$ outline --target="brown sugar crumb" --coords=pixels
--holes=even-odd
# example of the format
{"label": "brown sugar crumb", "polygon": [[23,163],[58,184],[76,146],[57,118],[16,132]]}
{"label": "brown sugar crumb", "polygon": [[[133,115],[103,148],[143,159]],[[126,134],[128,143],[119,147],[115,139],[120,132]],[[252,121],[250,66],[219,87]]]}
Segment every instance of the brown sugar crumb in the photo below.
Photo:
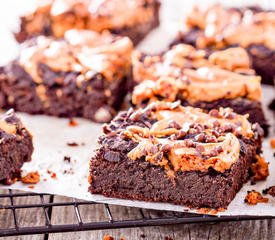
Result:
{"label": "brown sugar crumb", "polygon": [[261,195],[262,194],[254,190],[246,192],[248,193],[246,197],[245,198],[245,202],[249,204],[250,205],[255,205],[260,202],[267,203],[269,199],[267,198],[265,198]]}
{"label": "brown sugar crumb", "polygon": [[34,189],[34,186],[28,186],[28,188],[33,189]]}
{"label": "brown sugar crumb", "polygon": [[69,146],[74,147],[75,147],[79,145],[78,143],[74,142],[70,142],[66,144]]}
{"label": "brown sugar crumb", "polygon": [[115,239],[111,236],[109,235],[105,235],[107,236],[104,236],[104,240],[113,240]]}
{"label": "brown sugar crumb", "polygon": [[24,183],[28,183],[35,184],[39,182],[40,180],[40,176],[38,172],[39,171],[34,171],[36,172],[31,172],[29,173],[25,176],[21,178],[21,181]]}
{"label": "brown sugar crumb", "polygon": [[251,170],[253,174],[253,178],[252,181],[254,181],[265,180],[269,175],[268,163],[264,161],[264,158],[257,155],[256,157],[257,161],[256,163],[252,163],[251,166]]}
{"label": "brown sugar crumb", "polygon": [[263,194],[268,194],[272,196],[273,197],[275,197],[275,186],[272,186],[268,188],[263,190],[263,192],[262,190]]}
{"label": "brown sugar crumb", "polygon": [[67,156],[64,156],[64,161],[71,162],[71,157]]}
{"label": "brown sugar crumb", "polygon": [[71,118],[69,121],[68,127],[69,125],[69,127],[73,127],[78,126],[78,122],[75,120]]}
{"label": "brown sugar crumb", "polygon": [[271,138],[270,141],[270,145],[274,150],[275,148],[275,138]]}

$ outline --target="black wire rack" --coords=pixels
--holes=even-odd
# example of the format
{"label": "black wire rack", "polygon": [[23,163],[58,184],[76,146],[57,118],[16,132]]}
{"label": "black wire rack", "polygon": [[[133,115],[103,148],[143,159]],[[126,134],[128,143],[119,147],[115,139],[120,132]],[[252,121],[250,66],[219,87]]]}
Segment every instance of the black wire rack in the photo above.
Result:
{"label": "black wire rack", "polygon": [[[143,210],[139,208],[140,218],[138,219],[116,220],[116,217],[112,213],[108,204],[104,204],[88,201],[84,201],[73,198],[69,201],[59,202],[53,202],[54,196],[49,194],[27,193],[14,193],[11,189],[7,194],[0,194],[0,211],[7,210],[11,210],[13,217],[13,226],[6,229],[0,229],[0,237],[5,236],[9,236],[33,234],[45,234],[61,232],[81,231],[90,230],[98,230],[120,228],[138,227],[151,226],[164,225],[197,223],[229,221],[254,220],[259,219],[270,219],[275,217],[269,216],[220,216],[222,217],[196,214],[171,212],[170,216],[166,216],[146,217]],[[45,224],[41,226],[32,226],[20,227],[18,215],[17,215],[16,211],[20,209],[29,209],[31,208],[42,208],[45,219]],[[93,204],[99,204],[104,205],[108,217],[106,221],[83,222],[79,207],[83,205],[91,205]],[[51,223],[52,207],[61,207],[68,206],[73,207],[76,216],[77,222],[70,224],[55,224]],[[28,197],[31,196],[35,196],[40,198],[40,203],[22,204],[15,204],[15,199],[22,197]],[[1,203],[4,198],[10,198],[10,204],[1,205]],[[49,197],[49,202],[45,202],[45,196]]]}

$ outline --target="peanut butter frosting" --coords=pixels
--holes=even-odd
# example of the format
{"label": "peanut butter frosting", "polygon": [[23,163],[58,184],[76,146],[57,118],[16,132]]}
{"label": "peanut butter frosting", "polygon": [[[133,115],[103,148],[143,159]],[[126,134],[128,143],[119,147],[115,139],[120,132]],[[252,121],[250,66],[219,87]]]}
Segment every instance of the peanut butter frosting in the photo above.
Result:
{"label": "peanut butter frosting", "polygon": [[227,98],[246,97],[250,99],[257,100],[261,99],[261,85],[260,87],[261,78],[254,75],[254,70],[250,69],[250,63],[248,55],[244,49],[239,47],[235,48],[230,48],[222,51],[218,51],[212,54],[207,59],[205,50],[197,50],[190,45],[182,44],[178,44],[161,56],[144,56],[139,52],[134,52],[133,57],[133,68],[135,81],[139,83],[133,91],[132,100],[135,105],[149,99],[153,101],[161,96],[168,101],[174,101],[179,93],[190,102],[201,101],[209,102],[223,98]]}
{"label": "peanut butter frosting", "polygon": [[125,28],[137,24],[151,21],[154,17],[154,8],[155,0],[134,0],[136,1],[128,0],[50,0],[40,4],[34,12],[26,17],[27,24],[26,28],[29,33],[41,32],[43,25],[47,21],[51,23],[51,28],[53,36],[59,38],[63,36],[68,29],[87,29],[100,32],[107,29],[116,29]]}
{"label": "peanut butter frosting", "polygon": [[153,124],[147,127],[143,127],[132,125],[121,131],[120,135],[125,136],[138,144],[128,153],[128,157],[134,160],[143,157],[152,164],[162,166],[172,175],[174,171],[192,171],[192,170],[205,172],[211,167],[217,171],[222,172],[226,171],[239,159],[240,149],[240,143],[238,139],[241,136],[249,138],[253,137],[253,133],[251,125],[248,121],[246,116],[236,114],[229,108],[217,110],[213,110],[208,114],[204,113],[201,109],[190,107],[182,107],[179,102],[170,103],[166,102],[153,102],[144,109],[140,109],[133,113],[129,118],[136,119],[137,115],[147,114],[153,120]]}
{"label": "peanut butter frosting", "polygon": [[250,9],[227,9],[219,5],[214,5],[204,10],[200,9],[196,6],[186,19],[186,25],[188,30],[196,27],[202,29],[203,33],[197,38],[196,43],[197,47],[202,48],[209,46],[219,49],[229,45],[237,44],[245,48],[252,44],[262,44],[269,48],[275,50],[275,44],[274,38],[275,30],[275,12],[261,11],[254,11]]}
{"label": "peanut butter frosting", "polygon": [[19,62],[30,75],[36,83],[41,84],[43,80],[40,75],[37,67],[40,62],[45,64],[54,71],[75,72],[80,73],[78,79],[82,80],[89,79],[96,73],[101,73],[110,83],[116,75],[116,79],[122,77],[126,73],[130,71],[131,63],[131,55],[133,47],[131,40],[126,37],[119,37],[112,35],[108,32],[104,32],[100,34],[96,32],[85,30],[68,30],[65,34],[64,40],[53,40],[52,38],[41,36],[38,37],[35,45],[25,48],[21,51]]}

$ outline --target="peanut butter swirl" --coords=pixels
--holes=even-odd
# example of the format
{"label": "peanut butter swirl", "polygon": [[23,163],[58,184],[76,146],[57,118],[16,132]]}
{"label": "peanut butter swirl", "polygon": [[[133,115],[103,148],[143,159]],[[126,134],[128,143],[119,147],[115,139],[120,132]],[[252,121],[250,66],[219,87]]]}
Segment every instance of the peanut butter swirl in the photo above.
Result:
{"label": "peanut butter swirl", "polygon": [[134,0],[136,1],[128,0],[47,0],[46,4],[43,0],[38,6],[35,12],[26,17],[26,32],[33,33],[41,32],[45,22],[51,22],[51,29],[53,36],[58,38],[63,37],[66,31],[70,29],[86,29],[101,32],[107,29],[117,29],[129,27],[140,23],[149,22],[154,18],[154,8],[155,0]]}
{"label": "peanut butter swirl", "polygon": [[70,30],[65,33],[65,40],[53,40],[52,38],[40,36],[37,39],[36,45],[26,48],[21,51],[19,62],[32,77],[35,82],[39,84],[44,82],[39,74],[37,66],[40,62],[45,64],[54,71],[77,72],[83,76],[82,79],[88,79],[95,73],[100,73],[110,82],[115,78],[113,77],[119,78],[130,71],[131,61],[131,54],[133,46],[129,38],[125,37],[119,37],[112,35],[108,32],[104,32],[100,34],[96,32],[85,30]]}
{"label": "peanut butter swirl", "polygon": [[227,98],[246,97],[250,99],[259,100],[261,97],[261,85],[260,87],[261,78],[254,75],[254,71],[249,67],[250,65],[248,54],[243,48],[238,47],[212,53],[207,60],[205,50],[195,50],[192,46],[184,44],[178,44],[162,56],[147,56],[143,57],[140,52],[135,52],[133,58],[134,77],[136,82],[142,82],[134,90],[132,98],[133,103],[137,104],[145,100],[153,101],[160,96],[169,101],[174,101],[179,93],[190,102],[201,101],[209,102],[223,98]]}
{"label": "peanut butter swirl", "polygon": [[245,48],[252,44],[261,44],[271,49],[275,50],[275,43],[274,39],[275,29],[275,13],[264,11],[259,12],[248,9],[241,9],[241,11],[234,9],[226,9],[219,5],[214,5],[205,10],[200,9],[196,6],[186,19],[186,23],[187,29],[192,29],[193,27],[197,27],[203,30],[203,34],[196,40],[197,47],[203,48],[211,45],[218,49],[223,48],[226,46],[237,44]]}
{"label": "peanut butter swirl", "polygon": [[238,139],[239,136],[250,138],[254,134],[246,116],[239,115],[232,112],[229,108],[217,110],[212,110],[208,115],[201,110],[191,107],[184,107],[180,106],[179,102],[170,103],[166,102],[154,102],[144,109],[140,109],[133,113],[136,117],[137,114],[149,114],[150,118],[155,120],[151,127],[129,126],[124,130],[120,134],[135,141],[138,145],[128,153],[128,157],[135,160],[144,156],[146,161],[148,161],[155,165],[164,166],[169,172],[173,171],[169,166],[173,166],[174,171],[189,171],[193,170],[205,172],[211,167],[217,171],[223,172],[230,168],[239,158],[240,150],[240,143]]}
{"label": "peanut butter swirl", "polygon": [[[17,128],[21,128],[22,126],[21,122],[17,121],[18,122],[8,122],[6,118],[13,117],[14,113],[13,109],[10,109],[5,115],[0,118],[0,129],[5,132],[9,134],[14,135],[17,133]],[[1,136],[0,138],[0,144],[1,142]]]}

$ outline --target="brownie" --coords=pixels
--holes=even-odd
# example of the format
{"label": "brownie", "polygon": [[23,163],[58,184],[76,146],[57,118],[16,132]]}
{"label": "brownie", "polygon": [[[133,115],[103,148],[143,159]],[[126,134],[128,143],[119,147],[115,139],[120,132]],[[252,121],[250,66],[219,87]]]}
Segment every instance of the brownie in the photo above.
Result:
{"label": "brownie", "polygon": [[100,147],[96,151],[90,162],[90,184],[89,191],[110,197],[157,202],[167,202],[191,207],[225,209],[249,177],[249,167],[261,150],[263,131],[257,123],[252,125],[245,116],[236,114],[229,108],[217,110],[213,110],[208,114],[197,108],[181,106],[179,101],[173,103],[165,102],[153,102],[146,107],[135,110],[131,109],[127,112],[120,113],[111,123],[103,127],[104,134],[99,138]]}
{"label": "brownie", "polygon": [[211,51],[215,51],[218,49],[223,49],[234,46],[242,46],[247,50],[252,60],[253,66],[257,73],[262,76],[262,83],[267,84],[273,84],[273,79],[275,75],[275,68],[273,64],[275,60],[275,45],[274,41],[275,27],[274,23],[275,11],[270,11],[264,10],[259,7],[226,8],[219,5],[215,5],[203,10],[195,6],[193,10],[187,17],[185,23],[185,31],[180,32],[172,44],[183,43],[191,44],[199,48],[205,48]]}
{"label": "brownie", "polygon": [[133,1],[125,0],[90,0],[86,1],[76,0],[49,0],[51,1],[42,2],[38,5],[34,12],[21,18],[21,24],[20,31],[14,35],[18,42],[22,42],[32,37],[40,35],[53,36],[57,38],[63,37],[66,31],[72,29],[86,29],[101,32],[105,30],[109,30],[113,33],[130,37],[135,45],[139,43],[150,31],[159,25],[159,12],[160,2],[157,0],[137,0]]}
{"label": "brownie", "polygon": [[19,58],[0,69],[0,107],[7,108],[13,108],[19,111],[35,114],[44,114],[62,117],[82,117],[90,119],[97,122],[106,122],[110,121],[120,107],[128,88],[132,73],[131,66],[132,42],[128,37],[124,37],[113,35],[108,32],[99,33],[87,30],[70,30],[65,33],[65,39],[55,40],[50,37],[40,36],[24,43]]}
{"label": "brownie", "polygon": [[242,47],[230,48],[209,54],[206,50],[196,49],[193,46],[185,44],[177,44],[166,52],[160,55],[145,55],[136,51],[133,58],[133,70],[134,80],[137,84],[132,93],[132,104],[139,106],[144,106],[149,102],[157,100],[163,100],[172,102],[176,100],[180,100],[182,105],[198,107],[208,111],[222,107],[231,107],[236,113],[243,114],[249,114],[249,119],[252,123],[259,122],[267,135],[268,129],[268,125],[265,119],[260,100],[261,96],[261,77],[255,75],[254,70],[250,68],[250,61],[247,52]]}
{"label": "brownie", "polygon": [[8,184],[12,184],[15,178],[21,178],[21,168],[24,162],[30,161],[33,150],[32,136],[29,132],[24,126],[19,118],[15,115],[13,110],[11,109],[4,115],[0,117],[0,171],[0,183]]}

